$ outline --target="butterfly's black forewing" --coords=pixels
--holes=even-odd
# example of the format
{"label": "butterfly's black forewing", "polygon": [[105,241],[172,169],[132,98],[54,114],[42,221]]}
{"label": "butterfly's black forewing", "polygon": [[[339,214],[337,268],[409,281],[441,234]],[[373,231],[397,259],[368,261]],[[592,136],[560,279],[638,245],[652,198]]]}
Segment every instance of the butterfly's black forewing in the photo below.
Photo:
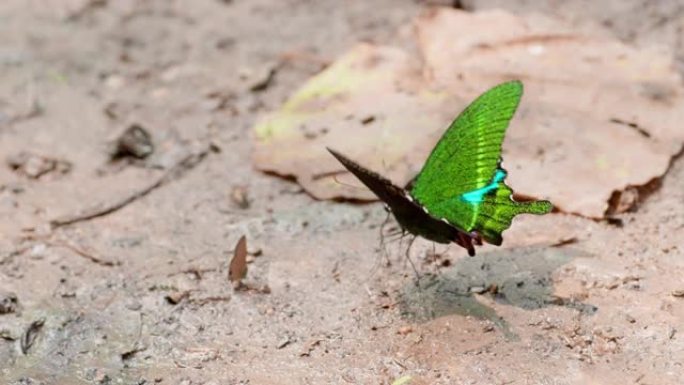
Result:
{"label": "butterfly's black forewing", "polygon": [[446,222],[432,216],[422,207],[413,200],[406,190],[396,186],[392,182],[378,174],[361,166],[338,152],[328,148],[329,152],[336,158],[380,199],[387,205],[403,229],[411,233],[439,243],[448,243],[455,242],[467,249],[470,255],[474,255],[474,250],[470,236],[464,232]]}
{"label": "butterfly's black forewing", "polygon": [[361,166],[338,152],[328,148],[328,151],[343,165],[370,189],[377,197],[390,206],[397,205],[401,205],[403,201],[407,200],[403,190],[393,185],[392,182],[378,174]]}

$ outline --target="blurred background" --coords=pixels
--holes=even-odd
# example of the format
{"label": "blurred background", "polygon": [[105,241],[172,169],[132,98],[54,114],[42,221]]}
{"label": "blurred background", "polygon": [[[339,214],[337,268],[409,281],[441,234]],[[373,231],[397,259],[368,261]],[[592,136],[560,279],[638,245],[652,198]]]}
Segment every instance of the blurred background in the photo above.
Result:
{"label": "blurred background", "polygon": [[[0,3],[0,382],[10,384],[565,384],[679,384],[684,360],[684,255],[684,168],[681,157],[684,135],[683,48],[684,2],[669,1],[323,0],[5,0]],[[461,109],[486,89],[513,78],[526,85],[522,103],[508,130],[502,153],[509,183],[521,197],[552,200],[557,211],[543,217],[521,216],[505,234],[503,247],[483,246],[472,259],[461,249],[418,240],[410,253],[421,278],[419,287],[405,256],[407,239],[380,239],[383,207],[324,150],[327,145],[402,185],[418,172],[431,148]],[[240,265],[247,275],[237,280],[228,268]],[[235,245],[245,235],[246,249]]]}

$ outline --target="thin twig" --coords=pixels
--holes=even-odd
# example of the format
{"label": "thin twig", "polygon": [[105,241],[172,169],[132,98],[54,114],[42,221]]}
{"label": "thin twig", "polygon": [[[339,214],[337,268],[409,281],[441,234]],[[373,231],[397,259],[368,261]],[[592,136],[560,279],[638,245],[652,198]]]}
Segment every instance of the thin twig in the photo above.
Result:
{"label": "thin twig", "polygon": [[119,210],[141,198],[146,196],[151,192],[167,183],[180,173],[192,169],[204,159],[209,151],[209,147],[197,153],[189,154],[176,163],[157,179],[143,188],[136,190],[121,198],[112,202],[98,204],[92,207],[82,210],[75,214],[71,214],[50,220],[50,224],[53,229],[89,220],[107,215]]}
{"label": "thin twig", "polygon": [[34,245],[28,245],[30,246],[25,246],[18,248],[8,253],[0,259],[0,265],[4,264],[11,261],[14,257],[21,255],[26,252],[30,250],[33,246]]}
{"label": "thin twig", "polygon": [[209,297],[193,299],[190,299],[190,303],[196,304],[201,306],[205,305],[209,303],[223,302],[227,302],[231,300],[231,296],[211,296]]}
{"label": "thin twig", "polygon": [[97,264],[104,266],[116,266],[122,263],[119,261],[112,261],[100,258],[89,252],[67,241],[61,240],[55,241],[47,241],[46,244],[53,247],[61,247],[66,248],[72,251],[76,254],[89,260]]}

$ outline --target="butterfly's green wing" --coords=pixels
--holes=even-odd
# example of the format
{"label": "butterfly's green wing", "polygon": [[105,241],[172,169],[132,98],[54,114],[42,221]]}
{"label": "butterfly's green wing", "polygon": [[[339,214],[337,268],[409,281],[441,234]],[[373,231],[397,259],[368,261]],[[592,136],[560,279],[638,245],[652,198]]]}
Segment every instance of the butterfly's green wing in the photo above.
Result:
{"label": "butterfly's green wing", "polygon": [[487,91],[470,104],[454,121],[436,145],[414,182],[410,194],[434,216],[445,219],[454,225],[468,232],[477,230],[488,243],[500,245],[502,241],[501,233],[511,225],[512,220],[516,215],[525,213],[544,214],[551,211],[552,205],[549,201],[516,202],[512,200],[512,189],[504,183],[506,172],[500,165],[501,159],[501,147],[506,129],[519,103],[523,90],[521,82],[511,81],[497,86]]}

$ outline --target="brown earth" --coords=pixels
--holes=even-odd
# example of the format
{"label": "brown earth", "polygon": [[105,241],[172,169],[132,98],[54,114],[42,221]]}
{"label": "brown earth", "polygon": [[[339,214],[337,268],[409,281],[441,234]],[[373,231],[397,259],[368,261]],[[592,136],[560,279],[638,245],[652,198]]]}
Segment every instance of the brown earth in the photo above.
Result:
{"label": "brown earth", "polygon": [[[519,218],[507,233],[503,248],[485,247],[472,259],[460,249],[417,241],[411,252],[422,277],[416,287],[413,270],[404,259],[405,241],[388,244],[389,266],[378,242],[378,227],[385,217],[380,205],[314,201],[294,183],[254,171],[251,161],[253,125],[279,106],[294,89],[359,41],[405,46],[409,22],[429,5],[409,0],[341,1],[204,0],[189,2],[161,0],[4,0],[0,5],[0,324],[0,384],[389,384],[406,375],[415,384],[682,384],[684,358],[684,161],[677,157],[665,177],[639,189],[637,209],[603,222],[562,214]],[[534,2],[473,0],[461,2],[469,10],[499,6],[515,13],[541,12],[560,17],[585,32],[612,35],[635,46],[661,45],[683,59],[684,7],[677,1]],[[154,152],[144,160],[110,159],[112,141],[134,123],[151,134]],[[247,235],[250,262],[244,290],[235,292],[227,278],[229,258],[240,235]]]}

